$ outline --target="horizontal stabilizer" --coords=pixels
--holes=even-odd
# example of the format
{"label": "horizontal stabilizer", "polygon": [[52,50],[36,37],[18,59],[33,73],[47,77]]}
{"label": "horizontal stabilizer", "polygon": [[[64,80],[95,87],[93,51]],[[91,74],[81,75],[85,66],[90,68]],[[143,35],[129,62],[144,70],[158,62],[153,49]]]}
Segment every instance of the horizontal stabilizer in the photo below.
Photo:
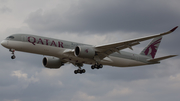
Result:
{"label": "horizontal stabilizer", "polygon": [[161,57],[158,58],[146,60],[149,62],[158,62],[162,60],[166,59],[177,56],[178,55],[171,55],[167,56]]}

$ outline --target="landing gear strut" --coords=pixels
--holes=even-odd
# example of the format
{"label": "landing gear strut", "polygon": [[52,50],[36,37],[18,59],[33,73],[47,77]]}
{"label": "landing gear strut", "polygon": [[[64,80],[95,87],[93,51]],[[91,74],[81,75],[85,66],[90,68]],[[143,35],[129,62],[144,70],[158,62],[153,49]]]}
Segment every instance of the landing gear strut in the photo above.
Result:
{"label": "landing gear strut", "polygon": [[11,59],[15,59],[16,57],[14,54],[15,50],[13,49],[9,49],[10,53],[11,51],[13,55],[12,54]]}
{"label": "landing gear strut", "polygon": [[97,64],[92,65],[91,68],[92,69],[98,69],[103,68],[103,65],[101,64],[95,63]]}
{"label": "landing gear strut", "polygon": [[81,74],[86,72],[86,70],[85,69],[81,69],[81,67],[84,65],[82,64],[76,64],[77,67],[78,65],[78,69],[73,71],[75,72],[73,73],[78,74],[78,73]]}

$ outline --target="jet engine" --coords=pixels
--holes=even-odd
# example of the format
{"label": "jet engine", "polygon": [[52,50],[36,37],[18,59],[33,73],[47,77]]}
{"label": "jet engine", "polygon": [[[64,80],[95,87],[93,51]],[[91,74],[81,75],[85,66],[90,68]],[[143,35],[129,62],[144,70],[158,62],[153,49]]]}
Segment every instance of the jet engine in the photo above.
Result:
{"label": "jet engine", "polygon": [[93,47],[89,46],[77,46],[76,45],[75,50],[74,52],[75,56],[83,58],[93,58],[95,55],[95,51]]}
{"label": "jet engine", "polygon": [[52,69],[56,69],[60,68],[63,64],[59,58],[53,57],[44,57],[42,62],[43,62],[44,67]]}

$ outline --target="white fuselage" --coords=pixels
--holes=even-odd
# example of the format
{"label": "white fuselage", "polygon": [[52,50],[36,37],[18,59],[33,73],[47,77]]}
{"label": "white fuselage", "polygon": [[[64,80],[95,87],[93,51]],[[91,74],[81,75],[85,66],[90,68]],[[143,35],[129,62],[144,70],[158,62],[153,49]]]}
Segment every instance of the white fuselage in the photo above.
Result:
{"label": "white fuselage", "polygon": [[[43,55],[53,56],[61,59],[67,62],[76,63],[94,64],[97,62],[93,59],[85,58],[81,58],[76,56],[73,54],[64,54],[65,51],[69,49],[74,49],[76,45],[79,45],[79,43],[70,42],[61,40],[47,38],[43,37],[39,37],[34,40],[33,38],[37,37],[36,36],[28,35],[24,35],[26,36],[21,35],[19,39],[20,40],[13,40],[9,39],[3,40],[1,44],[5,47],[9,49],[14,49],[18,51],[26,52],[31,53]],[[119,53],[115,53],[105,58],[98,62],[104,65],[107,65],[119,67],[125,67],[136,66],[145,65],[149,64],[145,61],[149,58],[140,55],[126,52],[120,51],[120,55]],[[57,41],[54,41],[55,40]]]}

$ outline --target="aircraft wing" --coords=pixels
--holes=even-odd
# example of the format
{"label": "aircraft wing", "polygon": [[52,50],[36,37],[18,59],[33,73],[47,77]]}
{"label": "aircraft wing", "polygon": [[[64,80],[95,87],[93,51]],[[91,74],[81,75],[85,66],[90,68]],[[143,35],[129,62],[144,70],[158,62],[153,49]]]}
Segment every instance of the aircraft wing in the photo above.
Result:
{"label": "aircraft wing", "polygon": [[117,43],[104,45],[96,46],[95,47],[96,52],[97,52],[99,60],[100,59],[102,59],[106,57],[115,52],[121,53],[118,51],[126,48],[131,48],[129,49],[133,50],[132,47],[133,46],[140,44],[140,42],[144,41],[157,37],[169,34],[175,31],[178,27],[177,25],[176,27],[175,27],[172,29],[166,32],[159,34],[149,36],[135,39],[126,41],[120,42]]}

